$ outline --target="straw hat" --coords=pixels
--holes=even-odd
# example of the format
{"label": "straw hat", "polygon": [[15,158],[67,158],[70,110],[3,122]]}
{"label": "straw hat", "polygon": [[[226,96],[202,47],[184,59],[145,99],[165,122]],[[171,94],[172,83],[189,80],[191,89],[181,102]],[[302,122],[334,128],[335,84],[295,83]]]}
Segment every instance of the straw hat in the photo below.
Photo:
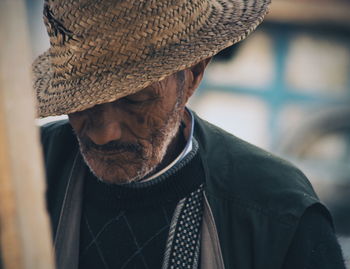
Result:
{"label": "straw hat", "polygon": [[231,45],[243,39],[258,26],[266,13],[269,0],[79,0],[46,0],[44,7],[44,19],[50,39],[51,47],[43,54],[36,59],[33,65],[34,77],[34,87],[36,91],[38,103],[38,113],[40,117],[67,114],[84,110],[98,104],[110,102],[143,89],[152,83],[163,79],[172,73],[185,69]]}

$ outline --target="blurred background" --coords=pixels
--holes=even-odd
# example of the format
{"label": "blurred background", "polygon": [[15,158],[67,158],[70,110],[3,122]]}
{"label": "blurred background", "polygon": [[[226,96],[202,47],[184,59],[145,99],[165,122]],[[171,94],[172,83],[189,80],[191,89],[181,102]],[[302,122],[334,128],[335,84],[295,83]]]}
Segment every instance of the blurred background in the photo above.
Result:
{"label": "blurred background", "polygon": [[[334,218],[337,233],[348,266],[350,269],[350,0],[274,0],[270,13],[264,23],[245,41],[225,50],[215,57],[207,70],[205,78],[200,88],[190,102],[190,107],[202,117],[243,139],[289,160],[302,169],[311,181],[317,193],[331,211]],[[27,6],[33,53],[33,58],[43,52],[49,45],[42,19],[42,0],[27,0]],[[41,124],[53,118],[40,120]]]}

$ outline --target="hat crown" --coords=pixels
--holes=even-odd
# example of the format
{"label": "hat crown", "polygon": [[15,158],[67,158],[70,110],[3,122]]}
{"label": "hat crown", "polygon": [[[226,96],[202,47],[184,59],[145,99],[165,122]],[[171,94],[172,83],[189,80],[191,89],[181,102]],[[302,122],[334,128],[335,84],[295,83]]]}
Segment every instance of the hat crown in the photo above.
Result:
{"label": "hat crown", "polygon": [[161,40],[180,35],[184,31],[188,32],[188,26],[191,25],[193,32],[196,25],[201,26],[201,22],[205,21],[209,15],[211,6],[207,0],[167,0],[102,0],[98,1],[86,0],[64,0],[58,1],[50,0],[46,0],[44,11],[44,19],[50,39],[51,45],[62,45],[67,41],[74,39],[77,40],[86,38],[93,39],[105,39],[111,36],[115,39],[119,38],[121,43],[126,43],[131,42],[141,46],[140,42],[156,44]]}
{"label": "hat crown", "polygon": [[73,79],[72,73],[76,76],[82,76],[98,72],[107,72],[112,69],[116,70],[118,66],[136,64],[148,56],[172,44],[179,43],[181,39],[191,39],[191,32],[197,32],[208,18],[211,8],[207,0],[170,0],[166,1],[162,0],[102,0],[98,1],[84,0],[64,0],[58,1],[50,0],[45,3],[44,17],[51,44],[51,54],[60,57],[52,57],[51,64],[56,71],[55,76],[59,84],[60,80]]}

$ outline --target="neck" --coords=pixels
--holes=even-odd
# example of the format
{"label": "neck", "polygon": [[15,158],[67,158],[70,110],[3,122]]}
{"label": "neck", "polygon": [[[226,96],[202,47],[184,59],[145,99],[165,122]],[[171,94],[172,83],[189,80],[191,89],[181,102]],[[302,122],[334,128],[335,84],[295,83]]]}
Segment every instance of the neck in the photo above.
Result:
{"label": "neck", "polygon": [[185,147],[188,139],[189,139],[191,131],[191,117],[185,110],[184,115],[181,124],[178,131],[176,135],[171,142],[168,147],[165,155],[162,161],[152,172],[148,174],[145,178],[148,178],[157,173],[166,167],[172,162],[181,154]]}
{"label": "neck", "polygon": [[183,128],[180,126],[178,131],[176,135],[171,142],[168,147],[165,155],[163,159],[159,165],[149,174],[144,178],[147,178],[155,174],[160,171],[166,167],[179,156],[185,147],[186,145],[186,140],[183,133]]}

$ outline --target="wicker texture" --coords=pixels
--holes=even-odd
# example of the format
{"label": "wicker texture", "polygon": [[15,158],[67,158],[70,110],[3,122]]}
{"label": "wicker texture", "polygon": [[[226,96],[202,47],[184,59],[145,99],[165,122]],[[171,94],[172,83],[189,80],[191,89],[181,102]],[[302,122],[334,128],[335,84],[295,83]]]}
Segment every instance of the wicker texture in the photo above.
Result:
{"label": "wicker texture", "polygon": [[98,104],[110,102],[143,89],[152,83],[163,79],[170,74],[189,67],[198,62],[243,39],[256,28],[267,12],[269,0],[76,0],[46,0],[44,7],[44,19],[50,38],[51,47],[43,54],[37,58],[33,65],[34,83],[38,101],[38,115],[41,117],[66,114],[84,110]]}

